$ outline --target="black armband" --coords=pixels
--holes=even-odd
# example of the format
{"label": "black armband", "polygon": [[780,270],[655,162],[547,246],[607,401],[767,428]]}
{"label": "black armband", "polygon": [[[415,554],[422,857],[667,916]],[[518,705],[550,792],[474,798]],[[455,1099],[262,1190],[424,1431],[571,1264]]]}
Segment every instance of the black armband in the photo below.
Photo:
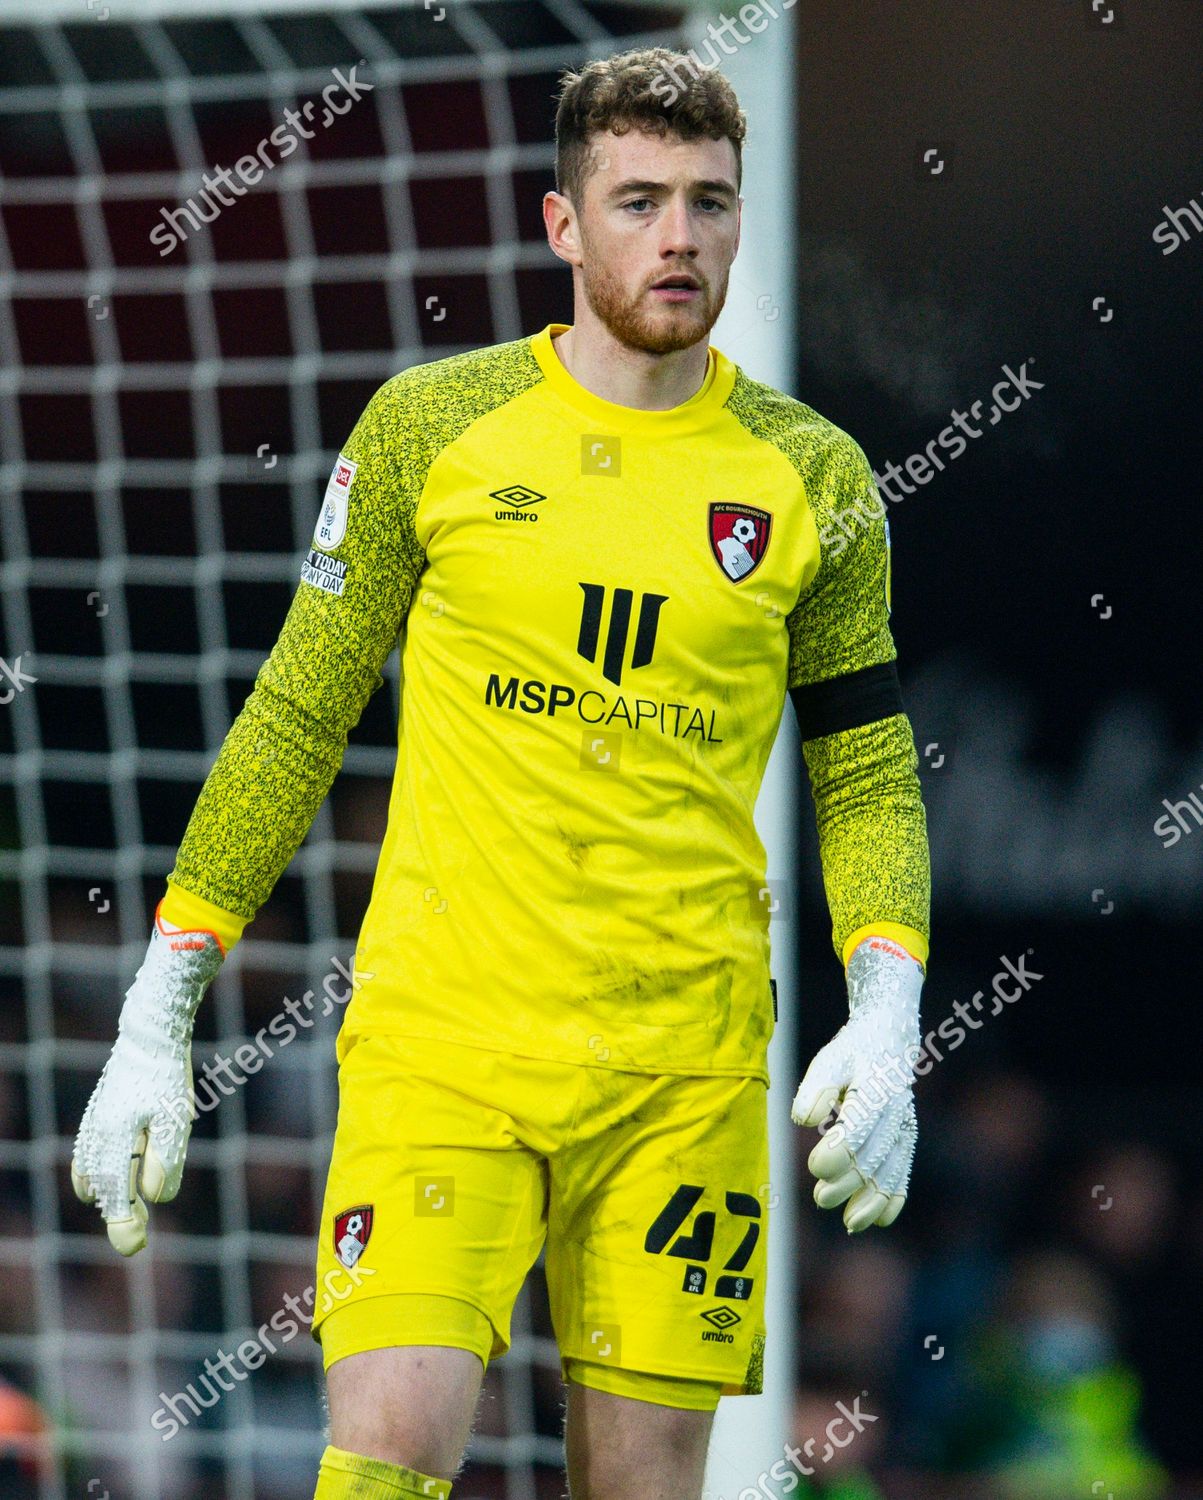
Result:
{"label": "black armband", "polygon": [[789,692],[795,708],[801,737],[805,741],[862,726],[903,712],[902,696],[895,660],[847,673],[835,678],[791,688]]}

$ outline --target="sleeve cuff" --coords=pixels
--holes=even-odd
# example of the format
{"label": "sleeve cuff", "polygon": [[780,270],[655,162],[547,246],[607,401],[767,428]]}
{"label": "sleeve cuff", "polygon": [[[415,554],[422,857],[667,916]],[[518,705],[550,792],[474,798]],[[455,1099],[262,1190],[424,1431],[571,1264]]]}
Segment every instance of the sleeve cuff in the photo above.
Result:
{"label": "sleeve cuff", "polygon": [[926,969],[929,947],[928,939],[921,933],[910,926],[886,920],[867,924],[855,930],[844,942],[842,950],[842,963],[846,967],[853,951],[866,938],[872,936],[887,937],[902,947]]}
{"label": "sleeve cuff", "polygon": [[207,930],[214,934],[227,954],[239,940],[249,919],[230,912],[179,886],[168,877],[167,892],[161,901],[159,909],[164,919],[186,930]]}

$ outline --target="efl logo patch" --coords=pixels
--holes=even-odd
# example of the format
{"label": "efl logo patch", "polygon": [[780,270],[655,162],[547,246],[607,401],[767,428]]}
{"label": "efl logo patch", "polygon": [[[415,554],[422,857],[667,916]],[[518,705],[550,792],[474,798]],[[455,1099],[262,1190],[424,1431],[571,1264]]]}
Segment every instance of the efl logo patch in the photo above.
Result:
{"label": "efl logo patch", "polygon": [[342,1264],[349,1268],[354,1267],[363,1253],[370,1237],[373,1221],[373,1205],[364,1205],[343,1212],[337,1215],[334,1222],[334,1242],[336,1255]]}
{"label": "efl logo patch", "polygon": [[348,564],[345,560],[329,557],[312,547],[302,565],[301,576],[302,581],[336,596],[341,596],[344,590]]}
{"label": "efl logo patch", "polygon": [[772,515],[766,511],[748,506],[730,503],[712,503],[709,510],[710,541],[713,555],[727,577],[737,582],[750,575],[760,563],[767,548],[771,531]]}
{"label": "efl logo patch", "polygon": [[316,547],[328,551],[335,549],[342,541],[346,533],[348,516],[350,490],[358,465],[340,454],[335,463],[326,489],[314,534],[313,542]]}

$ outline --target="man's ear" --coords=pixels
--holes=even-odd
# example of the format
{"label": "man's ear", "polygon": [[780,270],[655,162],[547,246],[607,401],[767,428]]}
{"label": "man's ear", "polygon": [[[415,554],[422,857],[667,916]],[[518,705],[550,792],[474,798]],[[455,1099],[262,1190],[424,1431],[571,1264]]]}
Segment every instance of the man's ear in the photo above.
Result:
{"label": "man's ear", "polygon": [[575,210],[568,196],[550,190],[543,198],[543,215],[549,246],[557,256],[575,267],[582,263],[579,240],[579,229]]}

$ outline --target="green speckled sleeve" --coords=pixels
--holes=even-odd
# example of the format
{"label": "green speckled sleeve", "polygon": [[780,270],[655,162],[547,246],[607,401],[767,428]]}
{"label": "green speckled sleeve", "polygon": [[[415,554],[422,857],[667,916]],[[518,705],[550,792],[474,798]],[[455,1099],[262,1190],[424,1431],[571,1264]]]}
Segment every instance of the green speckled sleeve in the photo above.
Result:
{"label": "green speckled sleeve", "polygon": [[928,842],[911,725],[902,714],[805,742],[803,749],[815,804],[823,878],[832,924],[832,940],[839,956],[849,935],[874,922],[891,921],[913,928],[927,938],[930,934],[930,874]]}
{"label": "green speckled sleeve", "polygon": [[836,428],[829,428],[830,437],[804,450],[804,463],[796,463],[804,481],[820,539],[821,559],[818,571],[787,618],[790,641],[788,688],[821,681],[894,659],[896,653],[888,626],[887,551],[884,511],[865,454],[854,441]]}
{"label": "green speckled sleeve", "polygon": [[340,454],[355,467],[348,498],[345,535],[310,554],[299,586],[276,644],[257,675],[255,687],[227,735],[194,808],[169,879],[173,885],[237,917],[253,918],[303,840],[340,766],[349,732],[358,721],[403,628],[426,559],[417,538],[416,511],[436,458],[480,417],[510,400],[543,378],[526,338],[410,367],[382,385],[368,404]]}
{"label": "green speckled sleeve", "polygon": [[431,458],[423,439],[424,424],[413,422],[405,372],[386,383],[371,400],[341,453],[358,466],[350,490],[346,533],[340,545],[320,555],[345,567],[341,596],[304,581],[298,587],[277,642],[258,673],[253,690],[231,728],[199,795],[169,878],[179,886],[236,915],[253,918],[303,840],[341,764],[349,731],[358,721],[401,630],[424,558],[415,536],[414,516]]}
{"label": "green speckled sleeve", "polygon": [[[929,852],[912,730],[906,715],[900,714],[804,742],[803,749],[816,809],[822,869],[837,956],[852,933],[874,922],[896,922],[929,937],[930,875]],[[790,641],[787,687],[821,682],[894,660],[896,654],[888,623],[888,549],[884,510],[865,454],[851,438],[805,405],[782,398],[766,407],[775,419],[763,423],[763,434],[786,454],[803,480],[820,539],[821,564],[786,620]]]}
{"label": "green speckled sleeve", "polygon": [[[832,941],[838,955],[851,934],[872,922],[899,922],[928,937],[930,930],[931,874],[914,736],[905,713],[803,743],[803,752],[814,798]],[[888,561],[885,514],[869,464],[861,448],[844,433],[832,428],[834,438],[811,463],[806,482],[821,546],[819,570],[787,620],[790,634],[789,686],[822,681],[895,659],[887,592]]]}

